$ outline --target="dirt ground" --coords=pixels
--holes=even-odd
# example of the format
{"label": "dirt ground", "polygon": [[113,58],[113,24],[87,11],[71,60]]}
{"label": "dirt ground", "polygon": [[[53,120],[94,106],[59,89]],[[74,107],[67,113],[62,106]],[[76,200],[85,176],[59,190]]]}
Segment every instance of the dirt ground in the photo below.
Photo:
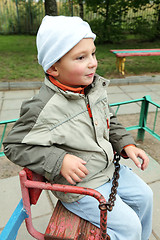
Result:
{"label": "dirt ground", "polygon": [[[160,141],[158,140],[150,134],[149,133],[145,133],[145,137],[143,142],[139,141],[138,142],[136,141],[137,135],[137,130],[134,130],[130,132],[134,138],[137,144],[137,146],[141,148],[146,151],[146,153],[150,155],[153,158],[160,164]],[[14,164],[5,157],[1,157],[0,162],[0,178],[7,178],[9,177],[18,175],[19,172],[22,168]],[[121,123],[126,127],[130,126],[137,125],[139,120],[139,115],[135,114],[131,114],[133,115],[120,115],[118,118]],[[153,129],[154,124],[154,120],[155,114],[153,113],[149,113],[147,122],[147,126]],[[160,134],[160,114],[158,114],[157,117],[157,119],[155,127],[155,131],[159,136]]]}

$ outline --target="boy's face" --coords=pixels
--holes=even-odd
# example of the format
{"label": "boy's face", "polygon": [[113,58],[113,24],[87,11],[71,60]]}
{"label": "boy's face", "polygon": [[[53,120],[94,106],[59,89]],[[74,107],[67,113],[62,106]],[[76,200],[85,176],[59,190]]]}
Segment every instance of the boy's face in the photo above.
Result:
{"label": "boy's face", "polygon": [[97,62],[95,54],[95,50],[96,50],[93,39],[91,38],[87,38],[89,39],[83,39],[74,47],[57,62],[50,68],[48,72],[52,75],[61,83],[68,86],[73,87],[78,87],[83,85],[85,86],[91,84],[93,81],[94,75],[96,71],[97,66]]}

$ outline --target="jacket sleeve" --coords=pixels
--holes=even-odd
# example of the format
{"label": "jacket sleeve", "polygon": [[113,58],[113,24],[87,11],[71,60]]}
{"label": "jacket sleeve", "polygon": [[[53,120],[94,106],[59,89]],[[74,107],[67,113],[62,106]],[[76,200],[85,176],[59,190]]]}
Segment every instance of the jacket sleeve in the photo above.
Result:
{"label": "jacket sleeve", "polygon": [[35,100],[31,100],[26,102],[22,105],[20,117],[18,121],[17,121],[5,140],[3,144],[4,146],[4,152],[8,159],[19,166],[26,167],[35,172],[42,175],[50,181],[54,181],[54,178],[59,175],[62,163],[66,152],[57,145],[53,144],[42,145],[34,143],[34,144],[27,143],[23,143],[23,139],[30,131],[34,125],[39,115],[43,108],[41,101],[36,100],[36,105]]}
{"label": "jacket sleeve", "polygon": [[134,140],[130,134],[118,121],[112,109],[110,108],[111,117],[110,120],[110,127],[109,138],[114,150],[120,154],[124,153],[123,152],[124,147],[128,145],[136,145],[136,144]]}
{"label": "jacket sleeve", "polygon": [[65,151],[57,147],[53,146],[39,146],[34,145],[34,146],[21,143],[9,143],[5,142],[4,145],[4,152],[8,159],[19,166],[26,167],[35,172],[42,175],[47,179],[50,181],[54,181],[54,179],[60,172],[61,167],[63,159],[66,153]]}

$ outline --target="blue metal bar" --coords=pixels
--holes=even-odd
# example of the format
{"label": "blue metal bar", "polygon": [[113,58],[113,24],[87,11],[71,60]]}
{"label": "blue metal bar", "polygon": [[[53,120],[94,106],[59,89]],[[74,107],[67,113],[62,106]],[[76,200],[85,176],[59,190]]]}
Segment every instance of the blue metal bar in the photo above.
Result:
{"label": "blue metal bar", "polygon": [[28,218],[28,216],[24,208],[23,209],[23,205],[22,198],[19,203],[13,213],[11,217],[7,223],[5,227],[0,235],[0,240],[15,240],[19,229],[21,225],[25,218]]}

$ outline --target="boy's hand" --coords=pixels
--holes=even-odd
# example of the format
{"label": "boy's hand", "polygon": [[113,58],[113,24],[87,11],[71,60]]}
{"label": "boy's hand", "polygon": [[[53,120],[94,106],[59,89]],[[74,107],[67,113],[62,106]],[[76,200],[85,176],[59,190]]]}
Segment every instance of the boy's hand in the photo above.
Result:
{"label": "boy's hand", "polygon": [[[133,161],[137,167],[143,169],[141,170],[145,170],[147,167],[149,163],[149,159],[146,154],[143,150],[138,148],[134,146],[126,146],[128,147],[124,147],[126,148],[124,149],[128,157],[133,160]],[[142,165],[138,159],[138,157],[141,158],[142,162]]]}
{"label": "boy's hand", "polygon": [[89,172],[85,166],[86,162],[80,158],[73,155],[67,154],[66,154],[63,160],[63,161],[60,173],[69,183],[75,185],[77,181],[78,182],[80,182],[83,180],[80,178],[85,178],[88,174]]}

